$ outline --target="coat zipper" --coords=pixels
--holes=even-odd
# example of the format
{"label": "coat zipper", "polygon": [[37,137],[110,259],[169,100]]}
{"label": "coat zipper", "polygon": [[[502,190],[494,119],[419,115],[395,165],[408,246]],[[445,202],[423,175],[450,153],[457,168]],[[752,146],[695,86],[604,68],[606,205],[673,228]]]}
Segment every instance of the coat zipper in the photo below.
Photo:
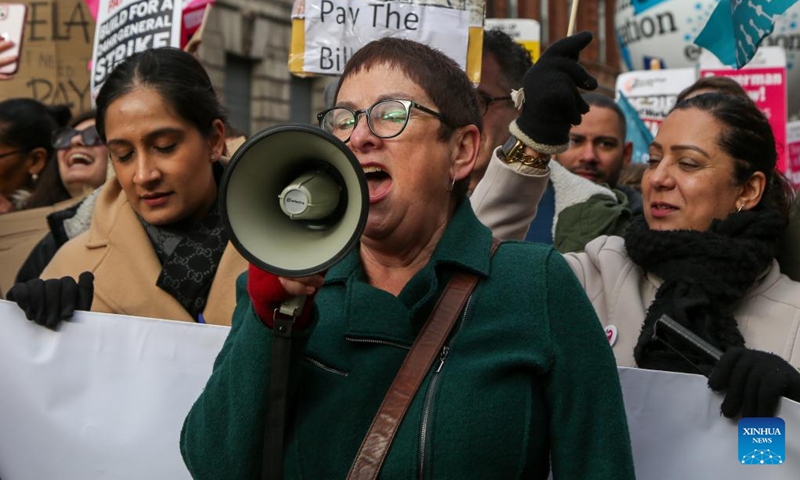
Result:
{"label": "coat zipper", "polygon": [[379,344],[391,346],[407,350],[411,350],[410,346],[396,342],[394,342],[383,340],[372,339],[349,337],[351,336],[346,336],[345,339],[352,342],[359,343],[366,343]]}
{"label": "coat zipper", "polygon": [[346,377],[350,374],[349,373],[326,365],[319,361],[313,358],[306,356],[305,359],[306,360],[321,369],[328,372],[339,376]]}
{"label": "coat zipper", "polygon": [[[367,343],[388,345],[407,350],[410,350],[410,347],[399,343],[381,340],[356,338],[350,337],[345,337],[347,340],[358,343]],[[316,359],[306,356],[305,359],[306,360],[319,368],[330,373],[344,377],[348,377],[349,373],[326,365]]]}
{"label": "coat zipper", "polygon": [[429,442],[428,432],[429,428],[431,410],[433,406],[436,392],[438,386],[440,374],[450,351],[450,346],[453,340],[464,324],[472,298],[471,294],[467,301],[457,326],[455,332],[451,337],[449,342],[443,346],[439,356],[439,363],[434,372],[426,392],[423,407],[423,411],[420,432],[420,457],[418,478],[421,480],[425,478],[426,459]]}

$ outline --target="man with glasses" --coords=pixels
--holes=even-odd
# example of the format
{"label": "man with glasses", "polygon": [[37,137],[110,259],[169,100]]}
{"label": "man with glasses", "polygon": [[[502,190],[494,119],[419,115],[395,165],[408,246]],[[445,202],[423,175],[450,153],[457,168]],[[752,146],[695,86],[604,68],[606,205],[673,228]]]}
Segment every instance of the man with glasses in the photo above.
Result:
{"label": "man with glasses", "polygon": [[[564,114],[554,111],[540,119],[526,110],[534,94],[537,102],[552,103],[554,96],[548,90],[556,85],[525,85],[526,79],[534,79],[537,66],[547,57],[558,57],[564,53],[548,48],[534,67],[522,74],[518,84],[525,87],[518,101],[508,100],[509,107],[506,111],[499,108],[503,100],[492,99],[503,90],[490,90],[489,85],[502,86],[500,69],[493,68],[492,46],[500,42],[504,51],[509,51],[511,39],[500,32],[490,31],[486,34],[484,66],[481,86],[490,92],[478,92],[486,106],[484,118],[486,130],[482,153],[488,156],[480,176],[474,174],[471,202],[480,220],[491,229],[497,238],[525,240],[538,243],[552,244],[562,252],[581,250],[587,242],[603,234],[617,234],[624,228],[630,215],[626,202],[611,190],[572,174],[558,162],[549,162],[549,181],[542,181],[542,171],[531,167],[531,162],[522,161],[519,148],[526,143],[531,144],[518,125],[541,122],[545,125]],[[540,152],[552,154],[556,160],[569,153],[572,135],[568,135],[556,149]],[[502,111],[512,116],[511,124],[516,126],[510,129],[507,120],[497,120],[495,139],[490,135],[491,126]],[[570,133],[583,124],[579,116],[561,120],[568,123]],[[576,101],[588,110],[590,106],[582,96]],[[522,112],[514,109],[515,103],[521,106]],[[502,72],[515,71],[503,67]]]}
{"label": "man with glasses", "polygon": [[484,174],[495,149],[501,145],[509,136],[509,125],[519,114],[510,95],[511,91],[521,88],[523,77],[532,65],[530,54],[523,46],[513,41],[509,35],[498,29],[491,29],[484,33],[481,81],[477,89],[479,104],[483,118],[483,132],[479,154],[470,181],[470,191],[473,190]]}

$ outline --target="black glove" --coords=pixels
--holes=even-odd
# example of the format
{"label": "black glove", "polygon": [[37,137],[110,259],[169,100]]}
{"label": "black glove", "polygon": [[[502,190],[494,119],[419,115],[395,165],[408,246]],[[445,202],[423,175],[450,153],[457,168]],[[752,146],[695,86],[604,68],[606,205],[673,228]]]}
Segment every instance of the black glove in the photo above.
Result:
{"label": "black glove", "polygon": [[588,73],[578,62],[579,52],[592,41],[592,33],[585,31],[560,40],[550,46],[527,73],[523,79],[524,102],[520,116],[510,124],[510,132],[528,146],[539,152],[554,154],[567,150],[570,126],[580,124],[582,115],[589,110],[589,106],[581,97],[577,87],[589,90],[597,88],[597,80]]}
{"label": "black glove", "polygon": [[60,279],[51,279],[47,280],[33,279],[23,283],[19,283],[10,289],[7,295],[8,300],[16,302],[24,311],[28,319],[48,328],[55,329],[61,321],[70,318],[76,310],[90,310],[93,298],[93,274],[87,271],[80,274],[78,283],[71,277],[64,277]]}
{"label": "black glove", "polygon": [[710,374],[708,386],[715,391],[726,391],[724,400],[721,406],[721,413],[727,417],[733,418],[741,411],[741,417],[766,417],[773,416],[781,396],[800,402],[800,372],[785,360],[775,354],[738,347],[726,351]]}

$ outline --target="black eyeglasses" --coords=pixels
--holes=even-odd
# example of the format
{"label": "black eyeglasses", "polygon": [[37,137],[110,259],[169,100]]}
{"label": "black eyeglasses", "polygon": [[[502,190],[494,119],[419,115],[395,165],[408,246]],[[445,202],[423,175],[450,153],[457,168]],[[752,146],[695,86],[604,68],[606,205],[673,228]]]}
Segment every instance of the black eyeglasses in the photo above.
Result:
{"label": "black eyeglasses", "polygon": [[479,102],[479,106],[481,110],[481,115],[485,115],[490,107],[491,103],[495,102],[504,101],[508,101],[512,100],[512,95],[493,97],[480,90],[476,90],[478,97]]}
{"label": "black eyeglasses", "polygon": [[449,125],[448,121],[439,113],[410,100],[386,99],[377,102],[368,108],[360,110],[354,110],[347,107],[335,107],[324,111],[317,114],[320,128],[334,135],[344,142],[349,141],[351,135],[357,124],[360,114],[366,115],[368,125],[371,132],[378,137],[386,139],[396,137],[405,130],[410,117],[410,111],[412,107],[434,116],[447,125]]}
{"label": "black eyeglasses", "polygon": [[82,130],[77,130],[73,128],[68,128],[62,129],[56,132],[53,137],[53,147],[58,150],[69,148],[72,140],[76,135],[80,135],[83,146],[92,147],[102,145],[102,141],[94,124]]}

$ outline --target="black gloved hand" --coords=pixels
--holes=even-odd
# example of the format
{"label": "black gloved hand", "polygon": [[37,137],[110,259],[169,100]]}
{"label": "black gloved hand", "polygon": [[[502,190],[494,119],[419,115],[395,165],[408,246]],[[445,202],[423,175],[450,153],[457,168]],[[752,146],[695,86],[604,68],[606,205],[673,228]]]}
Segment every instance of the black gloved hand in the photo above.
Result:
{"label": "black gloved hand", "polygon": [[579,52],[592,41],[592,33],[585,31],[560,40],[551,45],[527,73],[523,79],[524,102],[520,116],[510,124],[510,132],[528,146],[539,152],[554,154],[567,150],[570,126],[580,124],[582,115],[590,109],[588,105],[581,97],[577,87],[589,90],[597,89],[597,80],[588,73],[578,62]]}
{"label": "black gloved hand", "polygon": [[728,350],[721,358],[711,373],[708,383],[709,387],[716,391],[726,390],[725,397],[721,407],[722,414],[732,419],[741,411],[741,417],[766,417],[773,416],[781,396],[800,402],[800,372],[790,364],[777,355],[761,351],[739,347]]}
{"label": "black gloved hand", "polygon": [[51,279],[47,280],[33,279],[23,283],[19,283],[10,289],[7,295],[8,300],[16,302],[25,312],[27,318],[41,325],[54,330],[61,321],[72,317],[75,310],[90,310],[93,298],[93,274],[87,271],[80,274],[78,283],[71,277],[64,277],[60,279]]}

